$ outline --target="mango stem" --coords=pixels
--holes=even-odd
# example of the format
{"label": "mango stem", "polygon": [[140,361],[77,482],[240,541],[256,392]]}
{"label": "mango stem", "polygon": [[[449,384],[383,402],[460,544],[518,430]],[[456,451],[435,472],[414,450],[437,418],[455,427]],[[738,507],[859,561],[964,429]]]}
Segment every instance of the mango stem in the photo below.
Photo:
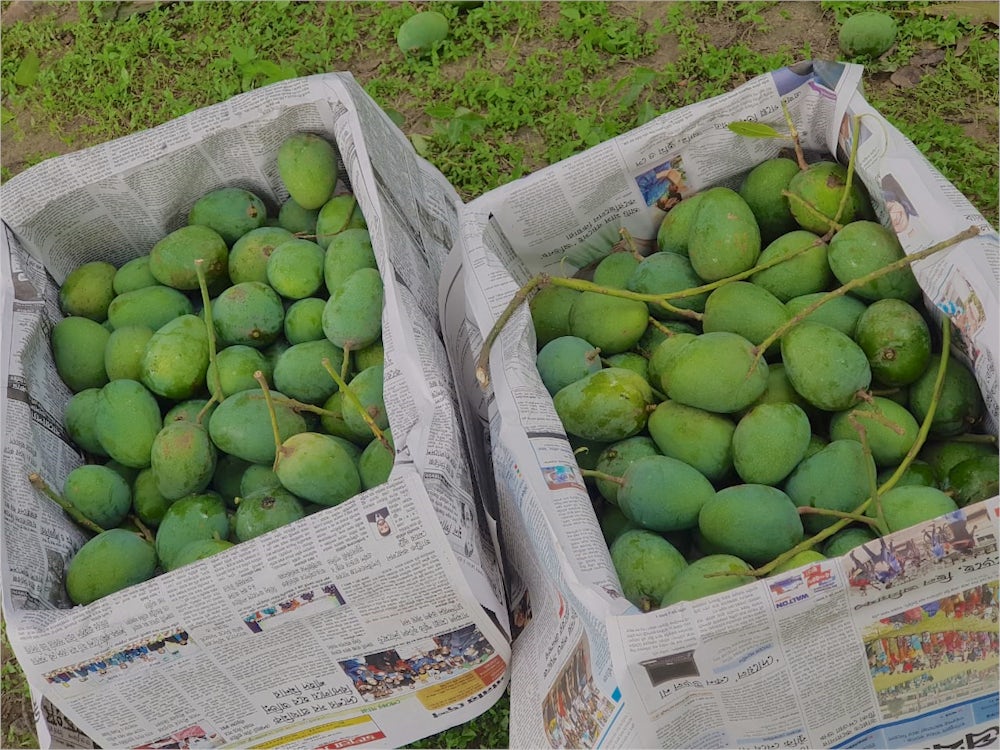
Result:
{"label": "mango stem", "polygon": [[208,339],[209,367],[213,372],[214,388],[210,388],[210,398],[198,413],[195,420],[197,424],[201,424],[203,418],[213,403],[221,403],[224,399],[221,381],[221,376],[217,363],[216,339],[210,299],[207,287],[207,282],[203,267],[205,259],[199,258],[194,261],[195,269],[203,304],[205,325]]}
{"label": "mango stem", "polygon": [[260,386],[264,396],[270,419],[275,446],[275,458],[271,470],[276,472],[280,462],[282,441],[270,389],[262,370],[256,370],[253,376]]}
{"label": "mango stem", "polygon": [[38,472],[31,472],[28,477],[29,483],[59,505],[73,520],[79,526],[99,534],[105,530],[88,518],[71,503],[53,490],[49,486]]}

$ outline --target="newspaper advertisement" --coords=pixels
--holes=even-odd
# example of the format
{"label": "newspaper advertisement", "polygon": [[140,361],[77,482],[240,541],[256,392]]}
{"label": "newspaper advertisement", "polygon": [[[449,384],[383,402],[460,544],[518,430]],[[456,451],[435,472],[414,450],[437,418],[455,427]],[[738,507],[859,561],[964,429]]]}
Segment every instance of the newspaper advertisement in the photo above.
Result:
{"label": "newspaper advertisement", "polygon": [[[511,667],[511,747],[971,747],[997,744],[996,565],[997,506],[995,498],[858,549],[846,558],[832,559],[710,597],[643,614],[623,597],[577,461],[535,367],[535,336],[527,304],[512,312],[492,345],[486,386],[470,397],[489,436],[502,523],[509,604],[516,632]],[[953,350],[975,373],[987,407],[986,425],[995,435],[997,422],[997,338],[998,237],[994,228],[864,99],[858,65],[812,60],[760,76],[727,94],[661,116],[619,137],[483,195],[465,206],[461,238],[464,264],[461,290],[467,300],[469,338],[485,340],[522,285],[541,271],[552,276],[582,275],[621,242],[624,228],[643,255],[655,249],[657,228],[671,206],[703,188],[719,185],[736,188],[748,170],[789,146],[789,141],[741,138],[726,126],[733,121],[758,122],[787,133],[782,103],[795,121],[808,161],[845,159],[857,139],[856,175],[871,194],[880,223],[896,232],[909,255],[975,226],[980,233],[912,266],[931,314],[949,317],[956,332]],[[879,558],[906,565],[898,580],[859,586]]]}
{"label": "newspaper advertisement", "polygon": [[[460,199],[439,173],[417,157],[405,138],[348,74],[326,74],[277,83],[127,137],[42,163],[3,184],[2,282],[3,435],[3,608],[13,649],[35,694],[40,739],[47,746],[159,747],[399,746],[475,718],[499,699],[508,684],[510,650],[502,572],[495,548],[495,523],[480,504],[463,422],[438,317],[438,280],[458,225]],[[321,134],[336,144],[343,167],[338,191],[352,191],[367,221],[384,287],[385,402],[396,449],[389,481],[273,532],[83,606],[71,607],[65,588],[65,566],[88,537],[54,503],[27,481],[34,471],[56,490],[85,457],[70,441],[61,416],[71,394],[56,371],[47,336],[60,316],[57,288],[71,270],[87,261],[105,260],[119,267],[183,224],[195,199],[216,187],[235,186],[255,191],[273,212],[287,196],[277,171],[275,153],[285,137],[302,130]]]}

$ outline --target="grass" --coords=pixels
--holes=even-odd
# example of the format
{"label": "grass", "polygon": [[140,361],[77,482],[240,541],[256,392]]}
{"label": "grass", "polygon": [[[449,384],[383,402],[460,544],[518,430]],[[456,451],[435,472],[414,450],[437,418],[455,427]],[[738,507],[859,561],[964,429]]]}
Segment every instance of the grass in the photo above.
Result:
{"label": "grass", "polygon": [[[485,3],[472,9],[441,1],[433,6],[450,20],[450,37],[425,57],[404,56],[394,41],[399,24],[429,3],[281,2],[264,3],[2,3],[3,45],[0,72],[2,155],[0,177],[6,179],[40,161],[162,123],[190,111],[280,79],[335,70],[351,71],[372,97],[395,116],[417,151],[438,167],[466,200],[644,123],[660,113],[728,91],[752,77],[803,58],[838,58],[837,25],[850,14],[875,6],[894,15],[900,27],[895,48],[878,60],[864,60],[866,95],[995,226],[998,218],[997,171],[998,42],[995,23],[979,16],[990,4],[943,16],[928,2]],[[506,747],[508,706],[506,699],[477,720],[412,745],[416,747]],[[3,693],[17,695],[26,688],[4,642]],[[913,86],[897,87],[890,75],[917,59],[922,77]],[[3,735],[4,747],[30,747],[34,737]]]}

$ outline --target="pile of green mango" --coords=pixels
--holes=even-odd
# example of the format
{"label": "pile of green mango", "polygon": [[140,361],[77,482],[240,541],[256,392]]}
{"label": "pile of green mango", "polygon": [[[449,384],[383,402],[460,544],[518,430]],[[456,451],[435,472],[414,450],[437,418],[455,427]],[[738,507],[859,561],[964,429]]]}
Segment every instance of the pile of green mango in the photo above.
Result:
{"label": "pile of green mango", "polygon": [[[587,272],[598,286],[545,284],[529,301],[538,350],[536,365],[578,458],[626,597],[644,611],[755,581],[751,571],[787,555],[777,572],[840,553],[877,535],[869,526],[857,522],[792,554],[794,548],[839,520],[835,515],[800,513],[802,506],[849,514],[903,462],[929,409],[940,360],[940,335],[923,306],[920,287],[906,263],[874,279],[868,276],[905,256],[896,235],[875,221],[869,197],[856,181],[849,189],[844,166],[824,161],[802,166],[792,159],[774,158],[748,172],[738,190],[716,186],[685,198],[664,216],[652,254],[617,247]],[[998,458],[995,439],[979,434],[985,405],[973,375],[959,359],[950,357],[928,440],[896,486],[881,495],[885,532],[895,531],[997,494]],[[607,290],[672,296],[669,304],[608,294]],[[850,282],[856,286],[810,310],[825,294]]]}
{"label": "pile of green mango", "polygon": [[66,581],[69,599],[81,605],[253,538],[387,481],[394,459],[383,394],[382,282],[364,217],[352,193],[334,194],[339,172],[335,145],[312,133],[295,133],[282,142],[276,156],[278,173],[290,196],[271,217],[262,198],[241,187],[221,187],[198,198],[185,224],[157,241],[149,253],[117,267],[102,261],[84,263],[69,274],[58,293],[63,318],[51,328],[50,342],[56,370],[72,392],[64,412],[64,426],[87,460],[67,476],[60,493],[95,534],[68,563]]}

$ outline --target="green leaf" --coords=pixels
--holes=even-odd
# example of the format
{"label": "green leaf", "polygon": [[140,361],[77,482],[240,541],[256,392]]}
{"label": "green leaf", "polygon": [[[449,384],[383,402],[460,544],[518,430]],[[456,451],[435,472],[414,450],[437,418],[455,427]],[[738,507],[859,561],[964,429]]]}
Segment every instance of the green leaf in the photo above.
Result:
{"label": "green leaf", "polygon": [[752,138],[787,138],[787,135],[781,133],[771,126],[762,123],[746,122],[734,122],[728,124],[728,128],[733,132],[740,136]]}
{"label": "green leaf", "polygon": [[435,119],[449,119],[454,116],[456,111],[453,107],[446,105],[435,105],[425,108],[425,113],[429,116]]}
{"label": "green leaf", "polygon": [[16,118],[15,114],[6,109],[7,108],[0,107],[0,124],[5,124]]}
{"label": "green leaf", "polygon": [[390,108],[383,108],[383,110],[389,118],[397,127],[402,128],[406,121],[405,116],[397,110]]}
{"label": "green leaf", "polygon": [[418,134],[411,134],[409,137],[412,144],[417,154],[423,157],[427,156],[429,152],[429,147],[430,141],[426,136]]}
{"label": "green leaf", "polygon": [[32,85],[36,80],[40,67],[40,58],[36,52],[30,51],[20,63],[14,76],[14,81],[17,86],[22,87],[27,87]]}

